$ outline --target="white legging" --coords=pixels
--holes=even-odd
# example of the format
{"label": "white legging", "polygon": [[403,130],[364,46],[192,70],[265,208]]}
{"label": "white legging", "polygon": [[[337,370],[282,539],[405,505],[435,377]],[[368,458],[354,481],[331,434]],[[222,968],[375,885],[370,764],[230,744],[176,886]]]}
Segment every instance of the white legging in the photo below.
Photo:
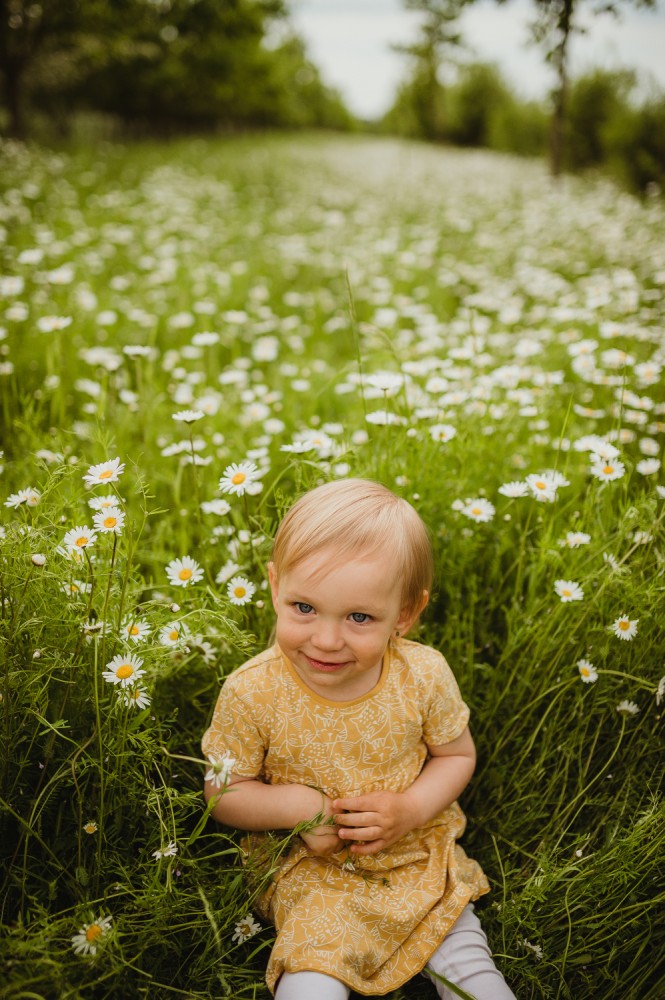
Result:
{"label": "white legging", "polygon": [[[515,1000],[514,995],[493,962],[487,940],[479,921],[474,912],[473,905],[469,903],[451,930],[425,967],[423,971],[433,982],[441,1000],[458,1000],[457,996],[435,977],[438,974],[466,991],[478,1000]],[[275,1000],[348,1000],[351,991],[343,982],[322,973],[304,971],[296,973],[284,973],[280,978],[275,995]]]}

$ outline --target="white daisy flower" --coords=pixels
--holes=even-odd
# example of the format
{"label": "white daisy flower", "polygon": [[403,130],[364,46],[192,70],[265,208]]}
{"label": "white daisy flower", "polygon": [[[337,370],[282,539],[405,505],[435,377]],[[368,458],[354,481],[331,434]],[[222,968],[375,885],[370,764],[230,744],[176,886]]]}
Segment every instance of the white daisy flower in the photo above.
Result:
{"label": "white daisy flower", "polygon": [[582,600],[584,596],[583,590],[578,583],[561,579],[555,581],[554,586],[555,591],[563,603],[568,602]]}
{"label": "white daisy flower", "polygon": [[597,671],[593,664],[587,659],[583,658],[577,661],[577,666],[581,680],[585,683],[594,683],[598,677]]}
{"label": "white daisy flower", "polygon": [[72,324],[72,317],[50,315],[41,317],[37,319],[37,326],[40,332],[47,333],[55,332],[66,328]]}
{"label": "white daisy flower", "polygon": [[659,498],[661,499],[665,499],[665,486],[657,485],[656,488],[656,492]]}
{"label": "white daisy flower", "polygon": [[638,705],[634,702],[624,698],[616,707],[616,710],[619,714],[627,716],[633,716],[639,713],[640,710]]}
{"label": "white daisy flower", "polygon": [[127,655],[119,654],[106,664],[106,669],[102,674],[103,678],[109,683],[118,684],[123,688],[133,685],[145,672],[142,668],[143,660],[133,655]]}
{"label": "white daisy flower", "polygon": [[208,754],[208,760],[211,766],[205,775],[205,781],[212,783],[215,787],[220,788],[226,784],[237,762],[235,758],[227,750],[220,758],[212,754]]}
{"label": "white daisy flower", "polygon": [[63,592],[70,596],[75,597],[91,593],[92,588],[92,584],[76,579],[77,580],[66,581],[61,583],[61,588]]}
{"label": "white daisy flower", "polygon": [[216,576],[215,582],[219,584],[227,583],[239,570],[240,566],[232,560],[228,560],[221,568]]}
{"label": "white daisy flower", "polygon": [[5,506],[16,509],[24,504],[27,506],[36,506],[41,498],[41,494],[37,491],[28,486],[28,488],[20,490],[15,494],[11,494],[4,503]]}
{"label": "white daisy flower", "polygon": [[639,619],[631,620],[626,614],[617,618],[609,627],[616,637],[625,641],[631,641],[638,632],[638,625]]}
{"label": "white daisy flower", "polygon": [[40,553],[34,553],[31,557],[31,562],[35,565],[41,567],[46,563],[46,556]]}
{"label": "white daisy flower", "polygon": [[245,942],[261,930],[261,926],[254,918],[251,914],[247,914],[236,924],[232,940],[241,943]]}
{"label": "white daisy flower", "polygon": [[176,856],[178,849],[175,841],[170,841],[167,846],[154,851],[152,856],[158,860],[167,857]]}
{"label": "white daisy flower", "polygon": [[556,498],[558,484],[556,480],[551,474],[544,473],[538,474],[530,474],[526,476],[526,482],[532,496],[542,502],[553,502]]}
{"label": "white daisy flower", "polygon": [[108,495],[92,497],[88,500],[88,506],[94,511],[100,511],[116,507],[125,502],[124,498],[118,497],[114,494],[106,494]]}
{"label": "white daisy flower", "polygon": [[226,467],[219,481],[219,489],[223,492],[241,496],[246,493],[254,493],[257,486],[261,490],[260,478],[262,474],[257,466],[251,462],[242,462],[240,463],[233,463]]}
{"label": "white daisy flower", "polygon": [[495,507],[491,502],[484,498],[476,498],[474,499],[467,499],[460,510],[463,515],[477,522],[489,522],[494,517],[495,511]]}
{"label": "white daisy flower", "polygon": [[82,828],[85,833],[89,835],[93,835],[94,833],[98,832],[98,824],[93,820],[88,820],[83,824]]}
{"label": "white daisy flower", "polygon": [[125,464],[120,462],[120,460],[117,456],[115,459],[91,466],[83,477],[83,481],[88,488],[98,484],[104,484],[117,481],[125,468]]}
{"label": "white daisy flower", "polygon": [[200,506],[204,513],[214,514],[219,516],[223,516],[227,514],[231,511],[231,505],[225,500],[220,498],[202,502]]}
{"label": "white daisy flower", "polygon": [[405,425],[407,422],[405,417],[383,409],[370,412],[366,414],[365,420],[372,424],[382,426]]}
{"label": "white daisy flower", "polygon": [[140,710],[147,708],[151,704],[151,700],[145,689],[137,687],[131,690],[125,690],[121,692],[122,700],[127,707],[134,707]]}
{"label": "white daisy flower", "polygon": [[638,472],[642,475],[652,475],[658,473],[661,467],[661,462],[659,458],[647,458],[637,462],[635,467],[637,472]]}
{"label": "white daisy flower", "polygon": [[435,424],[428,429],[432,440],[444,443],[447,442],[456,436],[457,432],[456,428],[454,426],[447,424]]}
{"label": "white daisy flower", "polygon": [[586,533],[578,531],[579,532],[568,531],[564,539],[559,540],[559,545],[572,548],[576,548],[589,543],[591,539],[590,535]]}
{"label": "white daisy flower", "polygon": [[592,475],[596,478],[602,481],[612,481],[621,478],[625,472],[625,466],[619,459],[604,459],[598,456],[594,456],[590,470]]}
{"label": "white daisy flower", "polygon": [[126,618],[123,623],[121,630],[124,638],[132,642],[137,643],[143,641],[150,633],[150,627],[144,619],[138,620],[130,618]]}
{"label": "white daisy flower", "polygon": [[204,411],[199,409],[194,410],[190,409],[179,411],[172,415],[172,419],[178,422],[182,422],[190,424],[202,419],[205,415]]}
{"label": "white daisy flower", "polygon": [[96,539],[96,533],[94,529],[86,526],[77,526],[66,533],[62,544],[66,551],[78,551],[93,545]]}
{"label": "white daisy flower", "polygon": [[519,498],[527,496],[529,491],[529,487],[527,483],[522,481],[511,481],[503,484],[498,490],[498,493],[509,498]]}
{"label": "white daisy flower", "polygon": [[189,556],[183,556],[181,560],[177,558],[171,561],[165,568],[169,581],[172,585],[184,587],[197,583],[203,578],[204,572],[198,563]]}
{"label": "white daisy flower", "polygon": [[227,594],[230,601],[233,605],[241,606],[251,602],[256,589],[255,585],[246,578],[242,576],[235,576],[227,583]]}
{"label": "white daisy flower", "polygon": [[112,917],[100,917],[88,924],[83,926],[71,939],[72,947],[76,954],[85,956],[88,955],[95,956],[98,948],[102,942],[104,935],[108,933],[110,929],[112,921]]}
{"label": "white daisy flower", "polygon": [[190,634],[189,630],[183,622],[176,621],[162,626],[159,631],[159,641],[162,645],[169,646],[175,646],[186,640]]}
{"label": "white daisy flower", "polygon": [[93,523],[96,529],[102,533],[108,533],[121,534],[125,519],[125,514],[119,507],[111,507],[98,511],[93,517]]}

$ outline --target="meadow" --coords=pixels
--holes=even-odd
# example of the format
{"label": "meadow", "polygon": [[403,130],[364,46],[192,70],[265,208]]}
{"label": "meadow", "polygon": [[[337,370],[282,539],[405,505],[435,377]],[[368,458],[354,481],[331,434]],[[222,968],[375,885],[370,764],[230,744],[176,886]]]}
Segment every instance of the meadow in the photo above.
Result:
{"label": "meadow", "polygon": [[[0,145],[0,373],[3,450],[0,490],[0,817],[1,867],[0,994],[5,1000],[81,1000],[233,997],[268,1000],[263,974],[273,932],[252,917],[252,901],[267,876],[265,866],[241,864],[240,837],[210,820],[203,799],[201,742],[222,678],[267,643],[273,622],[264,569],[278,518],[299,493],[321,481],[352,475],[378,479],[412,501],[431,529],[436,551],[436,589],[416,636],[444,651],[470,709],[479,767],[461,802],[469,820],[463,846],[485,869],[493,890],[478,904],[495,956],[519,1000],[657,1000],[665,995],[662,858],[665,844],[660,726],[665,688],[665,483],[662,460],[665,425],[665,202],[657,196],[639,202],[604,180],[566,178],[554,186],[541,163],[381,139],[312,135],[49,149],[6,142]],[[415,980],[391,999],[434,997],[431,984]],[[297,833],[275,836],[275,853]]]}

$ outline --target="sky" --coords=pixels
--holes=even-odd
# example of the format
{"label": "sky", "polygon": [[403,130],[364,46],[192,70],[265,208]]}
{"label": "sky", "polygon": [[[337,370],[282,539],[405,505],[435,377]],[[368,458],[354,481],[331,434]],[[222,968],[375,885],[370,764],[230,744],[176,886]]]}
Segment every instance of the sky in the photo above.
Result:
{"label": "sky", "polygon": [[[338,89],[352,112],[368,119],[378,117],[390,107],[397,84],[405,73],[407,62],[405,57],[391,50],[391,44],[409,42],[417,35],[418,15],[405,9],[402,0],[291,0],[292,22],[307,45],[309,56],[318,67],[324,82]],[[512,0],[500,6],[493,0],[479,0],[469,6],[459,21],[464,38],[471,49],[468,58],[495,63],[514,90],[520,97],[539,99],[547,94],[553,82],[552,70],[545,64],[541,50],[529,43],[528,27],[535,5],[532,0]],[[630,3],[621,4],[622,12],[619,20],[607,14],[588,19],[586,34],[574,38],[571,47],[571,69],[575,76],[594,66],[607,69],[630,68],[638,71],[644,92],[652,83],[665,90],[665,13],[661,2],[656,12],[635,9]]]}

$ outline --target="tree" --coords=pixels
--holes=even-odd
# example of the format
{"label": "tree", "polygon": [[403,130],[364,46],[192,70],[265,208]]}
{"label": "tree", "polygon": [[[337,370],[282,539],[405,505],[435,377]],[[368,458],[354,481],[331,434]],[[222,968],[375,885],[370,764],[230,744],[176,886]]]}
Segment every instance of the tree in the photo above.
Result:
{"label": "tree", "polygon": [[[583,0],[534,0],[537,14],[531,26],[534,41],[544,48],[546,59],[553,65],[557,80],[553,95],[553,109],[550,140],[550,165],[553,176],[560,176],[564,160],[565,126],[569,88],[569,42],[574,33],[583,31],[578,19]],[[618,16],[622,0],[588,0],[592,15],[608,13]],[[637,6],[654,9],[657,0],[628,0]]]}
{"label": "tree", "polygon": [[444,57],[450,49],[456,49],[462,45],[462,38],[456,24],[463,9],[471,0],[405,0],[405,7],[423,15],[418,38],[411,44],[394,46],[395,49],[411,57],[413,64],[412,78],[402,89],[399,100],[408,102],[420,136],[431,141],[440,140],[443,136],[443,89],[440,78],[440,70]]}

